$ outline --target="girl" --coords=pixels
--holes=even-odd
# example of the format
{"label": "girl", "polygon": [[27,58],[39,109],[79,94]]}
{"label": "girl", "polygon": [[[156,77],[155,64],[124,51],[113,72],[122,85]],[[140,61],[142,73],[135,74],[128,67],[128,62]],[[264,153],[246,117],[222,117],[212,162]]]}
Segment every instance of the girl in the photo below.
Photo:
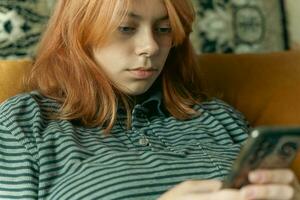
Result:
{"label": "girl", "polygon": [[58,0],[56,8],[40,46],[39,52],[27,85],[30,92],[13,97],[0,106],[0,199],[87,199],[102,199],[106,200],[133,199],[187,200],[206,199],[300,199],[292,183],[296,182],[294,174],[288,170],[252,172],[249,177],[252,184],[239,190],[221,190],[221,180],[228,174],[232,162],[238,153],[242,143],[247,137],[247,124],[239,113],[225,103],[215,99],[206,99],[202,92],[195,54],[189,40],[194,14],[191,4],[188,0]]}

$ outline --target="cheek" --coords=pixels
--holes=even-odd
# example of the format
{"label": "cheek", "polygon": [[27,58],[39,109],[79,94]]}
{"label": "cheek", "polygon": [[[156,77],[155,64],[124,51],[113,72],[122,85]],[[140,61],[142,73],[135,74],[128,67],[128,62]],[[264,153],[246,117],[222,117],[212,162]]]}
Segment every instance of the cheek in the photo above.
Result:
{"label": "cheek", "polygon": [[159,38],[158,37],[158,42],[160,46],[160,48],[170,49],[172,46],[172,37],[170,36],[163,36]]}
{"label": "cheek", "polygon": [[168,36],[162,36],[164,37],[160,37],[158,41],[159,42],[160,50],[160,54],[161,58],[165,60],[167,57],[169,53],[171,48],[172,48],[172,37]]}
{"label": "cheek", "polygon": [[94,56],[95,60],[101,68],[106,69],[109,71],[112,71],[114,67],[115,69],[120,63],[124,62],[124,59],[125,55],[123,55],[124,53],[121,48],[103,48],[96,51],[95,50]]}
{"label": "cheek", "polygon": [[160,54],[161,62],[163,62],[163,64],[166,60],[169,54],[171,49],[171,45],[167,45],[165,46],[161,46],[160,50]]}

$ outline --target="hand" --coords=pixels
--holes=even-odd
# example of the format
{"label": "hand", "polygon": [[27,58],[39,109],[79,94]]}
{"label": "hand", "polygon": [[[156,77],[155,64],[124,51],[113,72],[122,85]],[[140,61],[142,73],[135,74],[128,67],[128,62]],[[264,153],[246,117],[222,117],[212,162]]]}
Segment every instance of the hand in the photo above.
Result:
{"label": "hand", "polygon": [[200,181],[192,180],[183,182],[172,188],[161,196],[158,200],[262,200],[260,199],[269,200],[300,200],[300,187],[299,182],[294,173],[290,170],[283,169],[285,170],[260,170],[254,171],[249,174],[249,179],[251,184],[244,187],[240,190],[232,189],[221,189],[222,184],[220,181],[212,180],[206,180]]}
{"label": "hand", "polygon": [[246,186],[241,189],[241,196],[245,199],[261,199],[284,200],[300,200],[300,187],[298,179],[292,171],[287,169],[279,169],[275,170],[257,170],[249,173],[249,180],[251,184]]}
{"label": "hand", "polygon": [[219,181],[213,180],[206,180],[200,181],[194,180],[190,180],[181,183],[172,188],[161,196],[158,200],[240,200],[240,194],[239,190],[230,189],[220,190],[222,185],[223,184]]}

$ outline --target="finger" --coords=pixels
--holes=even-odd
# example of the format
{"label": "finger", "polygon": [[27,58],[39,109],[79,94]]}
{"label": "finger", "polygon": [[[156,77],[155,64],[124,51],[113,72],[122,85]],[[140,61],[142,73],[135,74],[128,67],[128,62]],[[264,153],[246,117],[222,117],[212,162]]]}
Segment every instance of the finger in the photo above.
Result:
{"label": "finger", "polygon": [[201,200],[200,198],[196,198],[203,194],[205,195],[205,193],[209,194],[213,193],[221,188],[222,185],[220,181],[214,180],[205,180],[201,181],[197,180],[189,180],[181,183],[172,188],[162,195],[159,199],[160,200],[195,200],[193,199]]}
{"label": "finger", "polygon": [[189,200],[232,200],[237,199],[235,200],[241,199],[241,194],[238,190],[226,189],[227,190],[223,190],[207,193],[199,193],[187,194],[184,199]]}
{"label": "finger", "polygon": [[294,173],[291,170],[287,169],[275,169],[271,170],[263,169],[258,169],[260,170],[256,170],[249,173],[249,181],[252,183],[258,183],[262,184],[267,183],[275,183],[286,184],[290,184],[294,182],[296,177]]}
{"label": "finger", "polygon": [[191,192],[191,193],[195,192],[196,193],[201,192],[199,193],[207,192],[211,192],[219,190],[222,186],[222,185],[221,181],[213,180],[207,180],[203,181],[195,180],[188,180],[178,185],[181,189],[187,192]]}
{"label": "finger", "polygon": [[289,200],[293,198],[295,192],[292,186],[288,185],[277,185],[271,184],[273,185],[251,185],[243,187],[241,190],[242,197],[245,199],[265,199],[284,200]]}

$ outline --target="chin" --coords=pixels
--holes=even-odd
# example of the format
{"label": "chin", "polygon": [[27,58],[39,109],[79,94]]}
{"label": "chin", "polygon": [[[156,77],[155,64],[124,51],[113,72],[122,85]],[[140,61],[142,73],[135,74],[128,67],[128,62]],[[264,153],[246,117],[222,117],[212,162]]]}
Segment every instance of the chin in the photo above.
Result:
{"label": "chin", "polygon": [[136,96],[141,95],[147,92],[150,87],[146,87],[148,88],[141,88],[129,89],[126,91],[124,92],[127,94],[131,96]]}

